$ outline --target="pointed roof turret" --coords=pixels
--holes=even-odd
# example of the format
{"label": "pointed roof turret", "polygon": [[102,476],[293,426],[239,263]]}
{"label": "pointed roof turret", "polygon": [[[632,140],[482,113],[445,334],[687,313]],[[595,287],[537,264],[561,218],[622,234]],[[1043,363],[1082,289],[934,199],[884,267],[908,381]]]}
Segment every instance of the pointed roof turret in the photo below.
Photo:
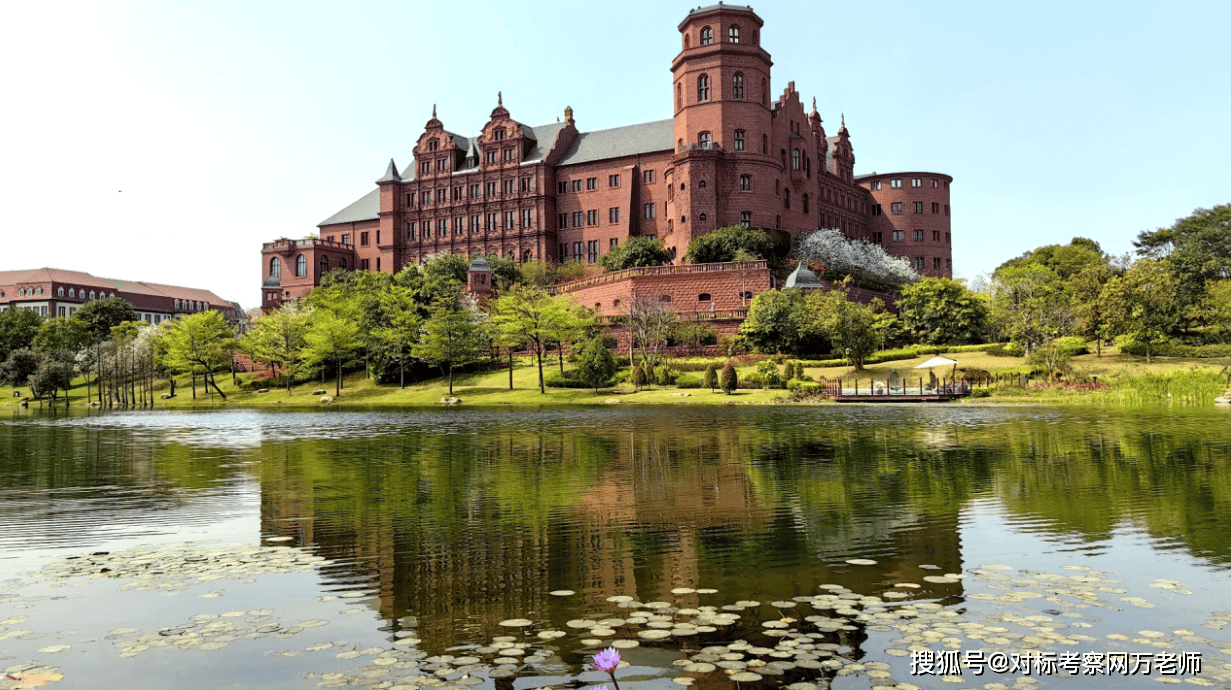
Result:
{"label": "pointed roof turret", "polygon": [[509,111],[503,107],[502,92],[498,90],[498,103],[496,108],[492,111],[490,116],[492,120],[499,119],[504,119],[509,117]]}
{"label": "pointed roof turret", "polygon": [[425,127],[429,129],[436,128],[442,128],[443,126],[441,122],[437,118],[437,110],[435,102],[433,105],[431,119],[426,123]]}
{"label": "pointed roof turret", "polygon": [[841,122],[839,131],[839,135],[850,135],[845,125],[844,112],[841,116]]}
{"label": "pointed roof turret", "polygon": [[403,180],[398,172],[393,158],[391,158],[387,169],[383,177],[382,177],[375,182],[379,185],[382,184],[400,182]]}
{"label": "pointed roof turret", "polygon": [[800,260],[796,269],[787,277],[784,288],[819,289],[823,289],[824,286],[815,274],[805,266],[802,260]]}

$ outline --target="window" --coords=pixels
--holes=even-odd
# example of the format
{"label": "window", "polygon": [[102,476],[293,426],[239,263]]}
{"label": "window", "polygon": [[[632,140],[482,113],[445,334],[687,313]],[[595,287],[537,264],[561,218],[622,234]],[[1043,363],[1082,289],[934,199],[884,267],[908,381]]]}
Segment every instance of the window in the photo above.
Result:
{"label": "window", "polygon": [[881,187],[881,182],[879,181],[873,181],[871,184],[871,189],[874,191],[880,191]]}
{"label": "window", "polygon": [[617,175],[609,175],[609,187],[614,188],[619,187],[620,183],[620,175],[616,174]]}
{"label": "window", "polygon": [[711,149],[711,133],[707,131],[705,132],[700,132],[698,139],[698,147],[702,149]]}
{"label": "window", "polygon": [[470,186],[470,198],[475,199],[480,198],[480,184],[474,184]]}
{"label": "window", "polygon": [[485,184],[485,192],[486,196],[491,197],[497,196],[496,195],[497,186],[496,182],[489,182]]}
{"label": "window", "polygon": [[346,270],[347,268],[347,263],[345,259],[346,258],[340,258],[338,264],[338,268],[341,270]]}
{"label": "window", "polygon": [[498,214],[494,213],[488,213],[486,216],[486,229],[490,232],[498,230]]}
{"label": "window", "polygon": [[[76,293],[74,288],[70,287],[68,291],[68,297],[71,298],[76,298]],[[0,292],[0,296],[4,296],[2,292]]]}
{"label": "window", "polygon": [[931,202],[931,212],[934,214],[939,214],[940,210],[939,208],[940,204],[937,202]]}
{"label": "window", "polygon": [[924,257],[914,257],[914,269],[917,271],[924,271]]}
{"label": "window", "polygon": [[521,228],[531,228],[533,225],[533,209],[523,209],[521,212]]}
{"label": "window", "polygon": [[698,77],[697,84],[697,100],[700,102],[708,101],[710,94],[709,79],[708,75],[703,74]]}
{"label": "window", "polygon": [[445,189],[441,188],[441,189],[436,190],[436,203],[444,203],[446,200],[446,193]]}
{"label": "window", "polygon": [[428,191],[423,191],[421,194],[421,203],[424,205],[431,203],[431,193]]}
{"label": "window", "polygon": [[751,191],[751,175],[746,174],[740,176],[739,181],[739,191]]}
{"label": "window", "polygon": [[664,294],[659,297],[660,302],[668,303],[672,302],[672,296]]}
{"label": "window", "polygon": [[644,206],[645,219],[653,219],[656,217],[655,204],[653,203],[649,203]]}
{"label": "window", "polygon": [[874,204],[871,208],[871,215],[876,216],[882,215],[883,213],[881,204]]}
{"label": "window", "polygon": [[381,258],[377,256],[376,261],[376,271],[380,272],[381,268]]}
{"label": "window", "polygon": [[[272,257],[270,261],[270,278],[280,278],[280,259],[276,257]],[[19,289],[19,295],[22,293]]]}
{"label": "window", "polygon": [[768,135],[763,133],[762,142],[762,153],[768,156]]}
{"label": "window", "polygon": [[644,170],[643,173],[643,179],[644,183],[653,183],[655,180],[655,170]]}
{"label": "window", "polygon": [[447,219],[442,218],[438,220],[437,227],[438,232],[437,233],[438,236],[442,237],[447,235]]}
{"label": "window", "polygon": [[951,233],[949,232],[945,232],[945,243],[947,244],[951,244]]}
{"label": "window", "polygon": [[437,151],[439,147],[439,142],[437,141],[433,141],[429,142],[429,150],[432,151]]}
{"label": "window", "polygon": [[792,150],[792,169],[797,171],[801,169],[801,163],[800,150],[796,148]]}
{"label": "window", "polygon": [[609,223],[614,224],[619,223],[620,219],[620,209],[617,207],[609,208]]}
{"label": "window", "polygon": [[618,238],[611,238],[609,241],[609,249],[616,249],[618,246]]}
{"label": "window", "polygon": [[460,186],[454,186],[452,192],[452,201],[458,201],[462,200],[463,196],[463,188]]}
{"label": "window", "polygon": [[515,229],[516,215],[515,211],[506,211],[504,214],[504,229]]}
{"label": "window", "polygon": [[508,180],[504,180],[502,184],[503,193],[506,195],[512,195],[514,192],[514,181],[510,179]]}
{"label": "window", "polygon": [[370,268],[369,259],[360,259],[360,270],[369,270]]}
{"label": "window", "polygon": [[586,214],[587,225],[594,226],[598,224],[598,210],[588,210]]}
{"label": "window", "polygon": [[504,148],[503,151],[503,161],[511,161],[515,160],[514,149],[512,148]]}
{"label": "window", "polygon": [[61,285],[57,290],[57,296],[62,298],[65,294],[65,290]]}
{"label": "window", "polygon": [[421,163],[421,173],[430,173],[431,167],[430,161],[425,161]]}
{"label": "window", "polygon": [[677,111],[683,109],[682,96],[682,85],[677,83],[676,101],[676,105]]}
{"label": "window", "polygon": [[780,180],[775,180],[775,196],[781,196],[781,185]]}
{"label": "window", "polygon": [[891,202],[891,214],[902,214],[903,202]]}
{"label": "window", "polygon": [[381,240],[380,234],[380,230],[377,230],[375,234],[376,244],[379,245]]}
{"label": "window", "polygon": [[496,163],[496,153],[494,149],[492,150],[488,150],[485,155],[485,163]]}
{"label": "window", "polygon": [[728,30],[728,41],[731,43],[739,43],[739,25],[731,25]]}
{"label": "window", "polygon": [[568,217],[566,213],[558,214],[557,228],[568,228]]}
{"label": "window", "polygon": [[919,201],[915,201],[917,202],[912,202],[913,213],[919,214],[923,214],[923,202]]}
{"label": "window", "polygon": [[587,259],[588,263],[596,263],[598,260],[598,247],[599,243],[598,240],[592,240],[587,242]]}
{"label": "window", "polygon": [[903,231],[899,230],[892,231],[892,241],[899,242],[903,241]]}
{"label": "window", "polygon": [[367,246],[370,244],[369,237],[369,232],[364,231],[360,233],[360,246]]}
{"label": "window", "polygon": [[713,32],[711,27],[706,26],[701,29],[700,36],[700,45],[704,46],[712,44],[713,40]]}
{"label": "window", "polygon": [[891,182],[891,188],[897,189],[902,187],[902,181],[899,179],[892,179]]}
{"label": "window", "polygon": [[744,99],[744,76],[742,72],[738,72],[733,75],[732,94],[732,98],[741,100]]}
{"label": "window", "polygon": [[784,208],[790,209],[790,192],[789,188],[783,189]]}
{"label": "window", "polygon": [[883,232],[875,232],[871,234],[871,242],[878,245],[883,243]]}
{"label": "window", "polygon": [[734,130],[734,151],[745,151],[745,130]]}
{"label": "window", "polygon": [[567,261],[568,255],[568,247],[567,243],[560,243],[558,246],[558,259],[561,263]]}
{"label": "window", "polygon": [[941,270],[941,257],[933,257],[933,270],[937,270],[937,271]]}
{"label": "window", "polygon": [[586,178],[586,190],[597,190],[597,177]]}
{"label": "window", "polygon": [[810,212],[809,205],[809,196],[806,192],[803,196],[803,211],[806,215]]}
{"label": "window", "polygon": [[763,78],[762,83],[762,105],[768,105],[768,85],[767,80]]}
{"label": "window", "polygon": [[436,162],[436,171],[444,171],[446,168],[446,159],[437,159]]}
{"label": "window", "polygon": [[494,136],[494,140],[499,141],[503,141],[505,138],[506,132],[505,128],[494,128],[493,131]]}
{"label": "window", "polygon": [[462,217],[455,217],[453,220],[453,235],[459,235],[463,234],[464,230],[463,219]]}
{"label": "window", "polygon": [[752,213],[748,211],[743,211],[740,215],[740,224],[745,228],[750,228],[752,223]]}
{"label": "window", "polygon": [[699,215],[699,221],[703,222],[707,220],[707,214],[703,213],[702,213],[700,214]]}
{"label": "window", "polygon": [[573,256],[575,261],[581,261],[583,256],[583,242],[578,241],[573,243]]}
{"label": "window", "polygon": [[476,214],[470,216],[470,233],[476,233],[480,232],[481,226],[480,215]]}
{"label": "window", "polygon": [[406,235],[408,240],[413,240],[416,236],[416,230],[417,226],[416,222],[411,221],[407,225],[407,230]]}
{"label": "window", "polygon": [[583,212],[577,211],[572,213],[572,227],[582,227],[584,222],[583,220],[584,216]]}
{"label": "window", "polygon": [[295,275],[299,277],[306,276],[306,257],[302,254],[297,256],[296,260]]}
{"label": "window", "polygon": [[924,239],[924,231],[920,229],[913,230],[914,242],[922,242]]}
{"label": "window", "polygon": [[950,216],[950,208],[948,204],[944,204],[944,212],[946,216]]}
{"label": "window", "polygon": [[521,179],[520,190],[523,192],[528,192],[532,191],[532,177],[523,177]]}
{"label": "window", "polygon": [[567,190],[568,185],[567,181],[559,181],[557,185],[557,194],[563,194],[567,193],[568,189]]}
{"label": "window", "polygon": [[939,243],[940,239],[941,231],[937,230],[933,230],[932,233],[933,237],[933,241]]}
{"label": "window", "polygon": [[342,234],[342,245],[351,245],[351,235],[347,234]]}
{"label": "window", "polygon": [[572,180],[571,188],[573,192],[578,192],[582,191],[582,185],[583,181],[580,179]]}
{"label": "window", "polygon": [[922,178],[912,178],[911,183],[912,188],[922,188]]}
{"label": "window", "polygon": [[786,168],[787,164],[786,150],[781,148],[780,153],[780,160],[781,164],[784,169]]}

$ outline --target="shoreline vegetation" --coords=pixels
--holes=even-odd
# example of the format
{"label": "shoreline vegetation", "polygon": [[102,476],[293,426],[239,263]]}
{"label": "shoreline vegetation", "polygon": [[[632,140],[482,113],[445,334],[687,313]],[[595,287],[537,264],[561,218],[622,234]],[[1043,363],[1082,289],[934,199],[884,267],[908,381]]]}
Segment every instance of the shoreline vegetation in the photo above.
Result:
{"label": "shoreline vegetation", "polygon": [[[405,384],[375,382],[362,371],[345,374],[341,396],[335,396],[333,376],[297,383],[289,393],[284,387],[257,388],[263,372],[217,375],[217,386],[227,395],[225,400],[198,380],[194,399],[190,375],[175,376],[175,397],[162,398],[171,391],[170,379],[153,381],[154,409],[425,407],[453,404],[467,406],[619,405],[711,405],[837,404],[814,390],[818,380],[844,381],[848,387],[857,380],[861,388],[883,383],[895,372],[909,383],[928,378],[928,371],[912,368],[930,358],[937,348],[929,348],[927,354],[869,364],[857,372],[840,360],[821,361],[778,356],[694,357],[669,359],[675,381],[665,385],[652,383],[637,389],[627,366],[617,371],[615,384],[598,388],[547,387],[544,394],[539,392],[537,364],[530,355],[513,358],[512,391],[508,367],[453,373],[453,393],[449,393],[448,374]],[[1152,361],[1108,347],[1098,356],[1093,353],[1073,357],[1071,374],[1054,383],[1038,372],[1023,386],[1020,378],[1033,369],[1020,357],[997,356],[984,351],[939,352],[960,362],[956,372],[987,372],[994,381],[975,380],[975,393],[953,404],[1013,403],[1146,405],[1165,404],[1209,407],[1229,388],[1217,361],[1182,357],[1152,357]],[[28,409],[65,409],[65,396],[32,400],[28,387],[0,386],[0,408],[20,409],[24,400]],[[704,386],[703,370],[710,363],[719,371],[729,361],[733,363],[742,386],[728,393]],[[77,376],[67,394],[70,411],[88,408],[86,378]],[[759,382],[771,368],[782,372],[788,364],[802,367],[803,376],[783,385],[780,379],[768,387]],[[554,355],[547,376],[554,380],[573,377],[578,367],[565,356],[564,378]],[[939,380],[952,376],[952,368],[932,369]]]}

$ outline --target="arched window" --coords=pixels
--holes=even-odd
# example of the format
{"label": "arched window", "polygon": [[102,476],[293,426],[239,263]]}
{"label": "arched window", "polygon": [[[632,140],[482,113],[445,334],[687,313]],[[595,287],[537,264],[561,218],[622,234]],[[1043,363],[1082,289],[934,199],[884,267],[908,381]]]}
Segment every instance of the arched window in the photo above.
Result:
{"label": "arched window", "polygon": [[763,133],[763,140],[762,153],[766,155],[768,154],[768,135]]}
{"label": "arched window", "polygon": [[700,36],[700,45],[710,45],[713,41],[713,32],[711,26],[706,26],[701,29]]}
{"label": "arched window", "polygon": [[790,209],[790,189],[786,188],[783,195],[784,201],[784,206],[786,209]]}
{"label": "arched window", "polygon": [[697,84],[697,100],[700,102],[708,101],[710,98],[710,87],[708,75],[703,74],[698,77]]}
{"label": "arched window", "polygon": [[270,259],[270,269],[269,273],[270,277],[275,279],[280,278],[280,260],[277,256]]}
{"label": "arched window", "polygon": [[57,290],[57,296],[62,297],[64,297],[65,293],[64,287],[60,286]]}
{"label": "arched window", "polygon": [[91,290],[89,294],[89,299],[91,300],[95,300],[96,298],[96,292],[92,290]]}
{"label": "arched window", "polygon": [[705,188],[706,186],[706,181],[704,180],[700,180],[698,184],[698,188]]}
{"label": "arched window", "polygon": [[347,263],[345,258],[340,258],[338,262],[338,268],[342,270],[347,270]]}
{"label": "arched window", "polygon": [[803,213],[808,214],[809,212],[809,196],[806,192],[803,196]]}
{"label": "arched window", "polygon": [[71,298],[76,298],[76,293],[75,289],[70,287],[68,292],[68,296]]}
{"label": "arched window", "polygon": [[532,260],[533,256],[533,250],[528,249],[523,252],[522,262],[528,262]]}
{"label": "arched window", "polygon": [[780,149],[780,160],[783,168],[785,169],[787,164],[786,153],[785,149]]}
{"label": "arched window", "polygon": [[111,291],[110,296],[111,299],[115,299],[116,296],[114,292],[112,292]]}
{"label": "arched window", "polygon": [[698,144],[699,148],[704,149],[711,149],[711,133],[707,131],[699,133]]}
{"label": "arched window", "polygon": [[690,37],[687,33],[684,36],[684,48],[687,49],[690,47]]}
{"label": "arched window", "polygon": [[731,43],[736,43],[736,44],[740,42],[740,30],[738,25],[731,25],[728,30],[728,41]]}
{"label": "arched window", "polygon": [[296,263],[295,275],[301,277],[306,275],[306,257],[302,254],[297,256]]}
{"label": "arched window", "polygon": [[796,147],[792,152],[792,169],[797,171],[801,169],[801,159],[800,150]]}
{"label": "arched window", "polygon": [[711,293],[702,293],[698,295],[698,302],[707,302],[711,301]]}
{"label": "arched window", "polygon": [[744,99],[744,75],[740,72],[736,72],[733,78],[733,82],[732,97],[736,99]]}
{"label": "arched window", "polygon": [[620,307],[621,303],[620,299],[615,299],[613,302],[613,307],[616,308]]}
{"label": "arched window", "polygon": [[763,105],[768,105],[768,87],[767,80],[763,78],[762,83],[762,101]]}
{"label": "arched window", "polygon": [[659,297],[660,302],[668,303],[672,302],[672,296],[664,294]]}
{"label": "arched window", "polygon": [[327,273],[329,269],[329,262],[328,257],[322,256],[320,262],[320,273],[322,277]]}
{"label": "arched window", "polygon": [[746,135],[745,130],[739,129],[734,130],[734,151],[745,151],[745,145]]}
{"label": "arched window", "polygon": [[677,110],[681,110],[683,108],[682,95],[682,85],[677,82],[676,105]]}
{"label": "arched window", "polygon": [[707,219],[707,214],[703,213],[699,214],[699,220],[704,223]]}

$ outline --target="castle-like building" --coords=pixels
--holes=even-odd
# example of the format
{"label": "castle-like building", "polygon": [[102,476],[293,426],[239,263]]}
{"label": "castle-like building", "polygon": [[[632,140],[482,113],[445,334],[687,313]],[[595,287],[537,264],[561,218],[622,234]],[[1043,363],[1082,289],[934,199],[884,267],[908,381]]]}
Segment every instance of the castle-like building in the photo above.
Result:
{"label": "castle-like building", "polygon": [[835,136],[827,134],[814,99],[808,113],[792,81],[773,98],[770,54],[761,46],[762,19],[749,7],[719,4],[692,10],[679,25],[681,50],[671,63],[673,118],[599,131],[581,132],[570,106],[557,123],[529,127],[515,120],[500,99],[477,136],[468,137],[446,129],[435,110],[412,151],[413,163],[400,170],[393,160],[369,193],[319,224],[319,238],[274,241],[263,245],[263,307],[298,298],[319,283],[322,274],[336,268],[395,272],[434,253],[499,254],[520,260],[597,262],[600,256],[637,235],[660,239],[680,264],[690,240],[718,228],[737,224],[764,229],[785,242],[821,228],[839,228],[849,237],[881,244],[891,255],[907,257],[921,274],[952,276],[949,176],[925,171],[855,176],[855,154],[843,116]]}

